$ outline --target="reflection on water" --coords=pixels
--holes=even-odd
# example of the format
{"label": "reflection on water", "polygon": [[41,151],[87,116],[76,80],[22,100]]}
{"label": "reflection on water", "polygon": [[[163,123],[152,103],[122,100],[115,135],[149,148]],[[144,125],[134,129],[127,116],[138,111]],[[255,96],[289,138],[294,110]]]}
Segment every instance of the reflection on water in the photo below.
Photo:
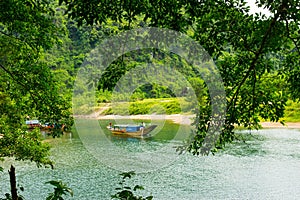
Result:
{"label": "reflection on water", "polygon": [[[177,156],[175,160],[162,168],[144,173],[140,173],[132,180],[132,184],[142,184],[146,189],[142,194],[153,195],[155,199],[268,199],[300,199],[300,134],[299,130],[277,129],[266,129],[264,130],[256,131],[246,137],[246,142],[238,142],[228,145],[225,150],[214,156],[197,157],[187,154]],[[47,138],[53,146],[52,157],[56,164],[56,169],[39,169],[30,163],[17,163],[17,177],[20,184],[26,188],[23,194],[26,199],[40,200],[45,198],[50,190],[43,182],[55,179],[64,180],[74,191],[74,199],[110,199],[110,195],[115,193],[114,189],[117,185],[119,180],[118,171],[111,167],[103,164],[83,146],[78,135],[65,134],[62,138]],[[110,141],[117,146],[126,154],[135,154],[139,152],[155,152],[160,149],[165,150],[158,155],[148,154],[159,158],[163,163],[165,158],[176,151],[171,147],[178,145],[181,141],[173,140],[169,141],[161,139],[161,137],[144,140],[110,137]],[[8,181],[8,174],[4,172],[0,174],[0,193],[9,192]],[[106,152],[100,156],[110,158],[110,152]],[[4,163],[5,167],[9,167],[9,161]],[[165,144],[170,144],[167,150]],[[122,154],[119,159],[124,159]]]}

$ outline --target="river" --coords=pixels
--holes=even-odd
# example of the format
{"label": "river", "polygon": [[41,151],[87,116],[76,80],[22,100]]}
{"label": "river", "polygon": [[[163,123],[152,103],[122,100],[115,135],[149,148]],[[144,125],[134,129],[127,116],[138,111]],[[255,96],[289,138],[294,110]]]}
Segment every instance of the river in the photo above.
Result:
{"label": "river", "polygon": [[[194,156],[188,153],[180,155],[176,153],[174,147],[182,144],[181,138],[186,137],[185,133],[189,130],[188,126],[178,126],[166,121],[163,128],[156,133],[153,138],[133,139],[113,137],[106,133],[101,137],[90,124],[77,124],[78,130],[87,130],[83,133],[67,133],[59,138],[44,137],[52,144],[51,156],[56,166],[54,170],[41,168],[37,168],[32,162],[15,162],[8,159],[0,165],[5,167],[5,171],[0,174],[0,196],[9,191],[9,183],[7,170],[11,162],[16,166],[18,183],[25,188],[24,192],[19,192],[28,200],[43,200],[51,190],[51,186],[43,184],[50,180],[61,180],[74,190],[74,198],[65,197],[65,199],[87,200],[96,199],[110,199],[110,195],[115,193],[114,188],[118,186],[121,177],[117,174],[123,171],[135,170],[138,174],[128,181],[128,185],[133,186],[137,184],[144,186],[145,190],[140,192],[141,195],[153,195],[155,199],[179,199],[275,199],[300,199],[300,131],[296,129],[265,129],[257,131],[252,131],[246,142],[236,142],[227,146],[225,150],[213,156]],[[248,134],[248,131],[239,131],[240,134]]]}

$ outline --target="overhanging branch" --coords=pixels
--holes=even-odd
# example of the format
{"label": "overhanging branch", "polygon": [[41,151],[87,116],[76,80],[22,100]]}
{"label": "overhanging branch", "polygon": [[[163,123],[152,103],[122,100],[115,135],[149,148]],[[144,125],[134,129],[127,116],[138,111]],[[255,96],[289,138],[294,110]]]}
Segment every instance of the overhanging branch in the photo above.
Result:
{"label": "overhanging branch", "polygon": [[280,11],[276,13],[269,26],[267,31],[265,33],[259,48],[255,53],[255,56],[251,63],[249,68],[246,74],[239,84],[236,91],[231,99],[228,107],[227,110],[229,110],[236,105],[237,98],[240,90],[243,84],[244,84],[251,74],[252,71],[255,70],[256,65],[258,60],[262,53],[268,38],[278,19],[283,11],[284,10],[280,10]]}
{"label": "overhanging branch", "polygon": [[[26,90],[28,91],[31,97],[32,98],[35,105],[38,106],[38,102],[37,104],[35,96],[30,90],[29,88],[28,90],[28,87],[10,71],[4,66],[1,64],[0,63],[0,68],[4,71],[18,84]],[[24,78],[25,80],[25,77]]]}

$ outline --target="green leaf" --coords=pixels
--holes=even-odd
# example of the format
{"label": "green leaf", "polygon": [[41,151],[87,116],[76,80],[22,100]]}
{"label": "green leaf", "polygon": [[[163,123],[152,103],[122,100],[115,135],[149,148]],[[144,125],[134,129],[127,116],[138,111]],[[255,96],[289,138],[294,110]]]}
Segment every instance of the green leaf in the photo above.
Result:
{"label": "green leaf", "polygon": [[144,190],[144,187],[139,185],[136,185],[133,190],[135,191],[138,190]]}

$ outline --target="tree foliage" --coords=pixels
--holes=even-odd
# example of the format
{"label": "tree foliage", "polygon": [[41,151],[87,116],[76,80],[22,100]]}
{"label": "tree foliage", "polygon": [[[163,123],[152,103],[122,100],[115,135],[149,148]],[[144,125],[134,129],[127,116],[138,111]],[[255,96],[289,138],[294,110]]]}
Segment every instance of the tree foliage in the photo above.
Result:
{"label": "tree foliage", "polygon": [[[7,157],[12,157],[18,160],[27,160],[35,162],[39,166],[52,166],[52,161],[48,158],[50,146],[42,141],[41,135],[39,130],[28,131],[24,121],[29,118],[33,119],[35,118],[39,119],[43,122],[57,122],[71,125],[72,121],[70,118],[70,102],[64,95],[60,93],[61,88],[56,79],[48,63],[43,58],[45,51],[49,50],[58,39],[61,32],[59,24],[55,23],[55,2],[44,0],[4,0],[0,2],[0,132],[1,136],[0,143],[0,159]],[[12,184],[17,181],[11,179],[12,200],[18,198],[16,184]],[[14,170],[11,177],[15,177]]]}
{"label": "tree foliage", "polygon": [[[140,64],[153,63],[158,67],[168,65],[183,74],[192,86],[201,104],[197,104],[195,121],[196,129],[194,136],[184,149],[198,155],[213,152],[235,139],[234,130],[235,124],[251,129],[260,127],[260,120],[280,121],[288,98],[299,101],[300,89],[300,2],[296,0],[276,1],[256,0],[256,5],[270,11],[270,17],[259,13],[251,15],[244,0],[216,0],[212,1],[196,0],[159,0],[155,1],[141,0],[116,1],[112,2],[101,0],[59,0],[62,6],[58,6],[56,1],[48,0],[1,0],[0,6],[0,158],[9,156],[21,160],[35,161],[39,165],[53,165],[48,158],[50,147],[42,141],[38,130],[28,131],[23,122],[28,118],[38,118],[44,122],[57,122],[72,125],[72,120],[70,111],[73,85],[76,74],[90,50],[97,46],[105,37],[114,35],[124,31],[140,27],[158,27],[171,29],[186,34],[200,43],[214,60],[223,79],[227,102],[225,123],[220,133],[209,132],[210,128],[219,123],[212,120],[212,104],[206,84],[199,76],[194,67],[175,54],[158,49],[144,49],[131,52],[121,56],[110,65],[96,84],[98,88],[112,90],[123,75]],[[137,89],[134,94],[136,98],[159,97],[166,95],[174,96],[175,87],[171,89],[155,84],[146,84]],[[70,190],[59,182],[52,182],[59,192],[57,198]],[[120,198],[124,195],[133,195],[132,191],[127,192],[124,186],[115,197]],[[165,74],[155,74],[160,78]]]}
{"label": "tree foliage", "polygon": [[43,164],[49,164],[49,160],[45,160],[44,156],[47,155],[48,147],[40,142],[40,138],[36,132],[27,132],[24,126],[26,117],[39,117],[46,120],[60,120],[65,113],[67,104],[59,94],[51,72],[48,66],[39,59],[43,51],[51,47],[56,38],[57,27],[52,23],[53,10],[50,4],[44,1],[14,1],[6,0],[0,2],[0,43],[1,47],[0,54],[0,86],[0,110],[1,108],[0,117],[0,133],[5,136],[0,140],[1,144],[0,156],[14,156],[18,159],[28,159]]}
{"label": "tree foliage", "polygon": [[300,15],[298,11],[300,6],[299,1],[271,1],[257,0],[255,4],[270,11],[270,16],[259,13],[253,15],[249,14],[249,8],[244,0],[214,1],[200,1],[196,0],[188,1],[165,1],[161,0],[155,1],[134,1],[119,1],[113,4],[102,1],[91,1],[87,2],[80,0],[61,0],[67,4],[67,12],[70,17],[77,20],[80,24],[87,23],[93,25],[106,23],[110,20],[125,24],[125,29],[133,28],[132,24],[137,24],[141,26],[153,26],[173,29],[187,34],[202,45],[214,59],[221,74],[224,82],[227,100],[227,111],[225,123],[222,133],[220,133],[218,141],[209,148],[204,148],[208,127],[212,126],[210,115],[210,100],[207,98],[207,105],[198,109],[197,116],[195,122],[197,129],[195,136],[187,149],[196,154],[206,154],[211,150],[223,147],[225,143],[234,140],[233,130],[235,123],[249,128],[257,128],[261,118],[273,121],[279,121],[282,116],[286,102],[288,98],[299,99],[299,64],[300,60],[299,37],[299,23]]}

